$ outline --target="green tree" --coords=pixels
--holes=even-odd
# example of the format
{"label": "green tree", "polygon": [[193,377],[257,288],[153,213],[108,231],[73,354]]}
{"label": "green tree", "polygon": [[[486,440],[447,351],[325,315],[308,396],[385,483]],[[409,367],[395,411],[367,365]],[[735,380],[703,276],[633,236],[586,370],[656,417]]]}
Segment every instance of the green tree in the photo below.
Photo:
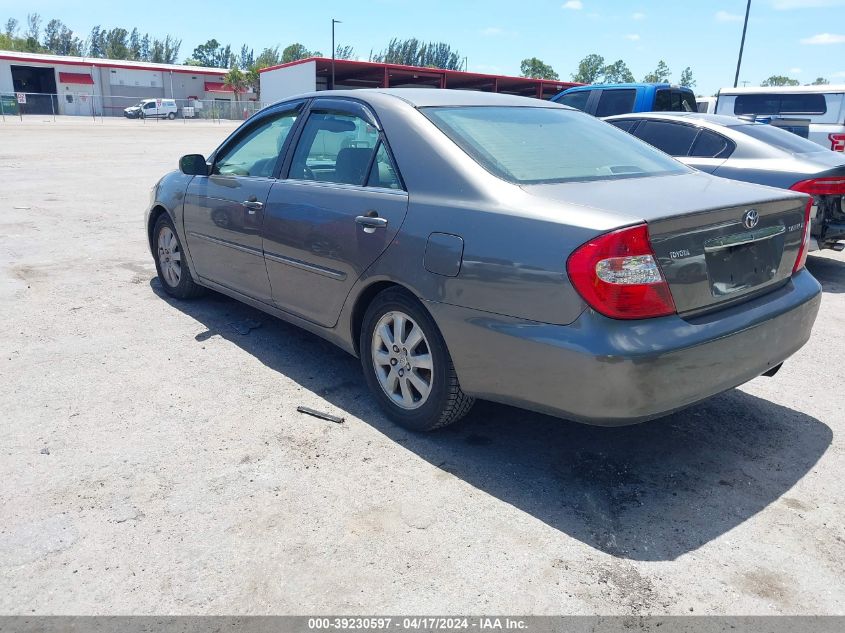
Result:
{"label": "green tree", "polygon": [[696,82],[694,78],[690,67],[686,67],[682,72],[680,78],[680,85],[683,86],[692,88],[696,86]]}
{"label": "green tree", "polygon": [[254,50],[250,48],[245,44],[241,48],[240,53],[238,57],[238,67],[242,70],[248,70],[254,63]]}
{"label": "green tree", "polygon": [[199,63],[198,65],[219,68],[227,68],[232,66],[234,62],[230,45],[223,46],[215,39],[210,39],[207,42],[196,47],[193,52],[191,58]]}
{"label": "green tree", "polygon": [[5,30],[5,34],[9,39],[17,37],[18,25],[18,20],[13,18],[9,18],[6,23]]}
{"label": "green tree", "polygon": [[370,61],[425,67],[438,68],[453,70],[461,70],[463,58],[457,50],[453,50],[449,44],[442,42],[433,42],[425,43],[415,38],[401,40],[394,38],[389,43],[387,48],[375,54],[370,53]]}
{"label": "green tree", "polygon": [[93,27],[88,39],[88,46],[87,55],[91,57],[100,58],[104,57],[104,50],[105,46],[104,37],[104,32],[99,25]]}
{"label": "green tree", "polygon": [[598,82],[603,75],[605,70],[605,60],[603,56],[596,54],[589,54],[579,62],[578,71],[571,76],[574,82],[589,84]]}
{"label": "green tree", "polygon": [[787,76],[777,75],[772,75],[761,83],[761,87],[795,86],[800,85],[800,82]]}
{"label": "green tree", "polygon": [[134,60],[138,60],[142,59],[141,54],[141,39],[137,28],[133,28],[129,36],[129,59]]}
{"label": "green tree", "polygon": [[240,100],[240,95],[247,92],[248,85],[245,73],[236,66],[233,66],[224,77],[224,85],[233,89],[236,102]]}
{"label": "green tree", "polygon": [[613,63],[606,66],[602,72],[603,76],[602,83],[630,83],[635,81],[634,76],[625,62],[620,59]]}
{"label": "green tree", "polygon": [[829,80],[823,77],[818,77],[809,85],[829,85]]}
{"label": "green tree", "polygon": [[140,55],[139,59],[145,61],[149,61],[151,57],[151,45],[150,38],[149,34],[145,34],[141,39],[140,46]]}
{"label": "green tree", "polygon": [[648,83],[661,83],[668,82],[671,76],[671,72],[664,60],[659,60],[656,69],[644,77],[643,82]]}
{"label": "green tree", "polygon": [[41,52],[42,48],[39,41],[40,39],[40,31],[42,19],[38,13],[27,14],[27,23],[28,27],[24,36],[25,42],[25,50],[32,52]]}
{"label": "green tree", "polygon": [[339,45],[336,47],[335,58],[343,60],[349,60],[355,58],[355,52],[353,47],[349,46],[343,46]]}
{"label": "green tree", "polygon": [[559,80],[559,76],[552,67],[536,57],[523,59],[520,65],[521,76],[538,79]]}
{"label": "green tree", "polygon": [[319,56],[319,54],[308,50],[305,46],[300,43],[295,43],[286,47],[282,52],[281,59],[281,63],[288,63],[315,56]]}
{"label": "green tree", "polygon": [[129,35],[127,29],[116,27],[106,32],[104,40],[104,57],[111,59],[127,59],[129,55],[128,39]]}

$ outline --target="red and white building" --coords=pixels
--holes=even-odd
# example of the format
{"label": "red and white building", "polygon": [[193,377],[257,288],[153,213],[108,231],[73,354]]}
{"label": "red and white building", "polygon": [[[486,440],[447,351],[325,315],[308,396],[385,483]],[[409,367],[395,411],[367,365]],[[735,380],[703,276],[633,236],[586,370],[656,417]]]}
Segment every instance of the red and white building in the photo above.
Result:
{"label": "red and white building", "polygon": [[[235,99],[232,89],[223,85],[227,69],[105,59],[49,55],[0,50],[0,95],[26,94],[28,113],[121,116],[125,108],[147,98],[174,98],[181,107],[192,101],[231,101]],[[253,93],[239,95],[240,100],[255,98]]]}

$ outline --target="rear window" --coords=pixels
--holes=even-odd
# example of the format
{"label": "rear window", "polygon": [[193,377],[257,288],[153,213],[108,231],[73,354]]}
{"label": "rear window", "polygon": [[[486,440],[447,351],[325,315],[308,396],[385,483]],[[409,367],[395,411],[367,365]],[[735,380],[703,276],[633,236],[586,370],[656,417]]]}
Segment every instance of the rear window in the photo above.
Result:
{"label": "rear window", "polygon": [[768,124],[754,123],[745,125],[732,126],[732,129],[769,144],[785,151],[795,154],[801,154],[814,153],[822,151],[827,152],[823,147],[813,142],[787,131]]}
{"label": "rear window", "polygon": [[681,112],[697,112],[698,108],[694,93],[675,89],[658,89],[656,93],[654,102],[653,111],[658,112],[664,111]]}
{"label": "rear window", "polygon": [[601,117],[611,116],[621,114],[632,112],[637,92],[633,89],[603,89],[600,95],[596,112],[596,116]]}
{"label": "rear window", "polygon": [[734,114],[741,115],[752,114],[767,115],[790,114],[814,114],[819,115],[827,113],[825,94],[749,94],[736,96],[734,107]]}
{"label": "rear window", "polygon": [[569,106],[583,111],[586,110],[586,105],[590,95],[590,91],[584,90],[563,95],[557,102],[563,105]]}
{"label": "rear window", "polygon": [[437,127],[485,169],[503,179],[516,184],[531,184],[615,179],[681,173],[687,172],[688,168],[616,128],[590,116],[564,109],[535,107],[495,107],[431,107],[420,109]]}
{"label": "rear window", "polygon": [[710,158],[726,158],[730,156],[733,151],[734,147],[733,143],[721,135],[702,128],[690,151],[689,156],[693,157]]}

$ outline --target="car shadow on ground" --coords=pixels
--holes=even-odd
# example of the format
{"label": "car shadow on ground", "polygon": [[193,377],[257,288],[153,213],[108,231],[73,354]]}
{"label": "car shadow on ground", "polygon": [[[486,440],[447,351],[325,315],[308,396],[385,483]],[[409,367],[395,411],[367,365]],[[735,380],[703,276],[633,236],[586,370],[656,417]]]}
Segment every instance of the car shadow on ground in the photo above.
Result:
{"label": "car shadow on ground", "polygon": [[845,293],[845,262],[835,259],[817,256],[810,254],[807,259],[806,265],[807,269],[819,282],[822,286],[824,292],[835,293]]}
{"label": "car shadow on ground", "polygon": [[[412,434],[392,424],[375,406],[366,389],[358,361],[320,338],[215,292],[195,301],[175,301],[162,292],[157,278],[150,281],[154,291],[168,303],[203,324],[208,329],[195,337],[200,342],[217,335],[243,349],[266,365],[326,399],[337,410],[345,410],[430,463],[560,531],[610,555],[637,560],[673,560],[728,532],[781,498],[786,512],[806,510],[801,501],[786,496],[792,486],[811,470],[833,440],[830,428],[812,417],[734,389],[694,407],[659,420],[624,428],[593,427],[481,401],[460,424],[429,434]],[[260,322],[262,326],[243,336],[240,323]],[[299,403],[290,402],[292,413]]]}

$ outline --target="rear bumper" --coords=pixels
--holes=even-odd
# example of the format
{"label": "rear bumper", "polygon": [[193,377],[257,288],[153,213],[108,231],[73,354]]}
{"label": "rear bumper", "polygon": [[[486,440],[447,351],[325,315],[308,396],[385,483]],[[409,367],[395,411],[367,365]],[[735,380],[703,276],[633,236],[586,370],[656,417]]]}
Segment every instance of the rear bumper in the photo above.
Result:
{"label": "rear bumper", "polygon": [[768,294],[706,316],[687,319],[676,316],[639,321],[613,321],[588,309],[568,327],[542,324],[435,302],[426,303],[445,337],[464,392],[480,398],[506,403],[592,424],[612,426],[630,424],[658,417],[739,385],[782,363],[808,340],[820,305],[821,287],[806,270],[793,277],[785,286]]}

